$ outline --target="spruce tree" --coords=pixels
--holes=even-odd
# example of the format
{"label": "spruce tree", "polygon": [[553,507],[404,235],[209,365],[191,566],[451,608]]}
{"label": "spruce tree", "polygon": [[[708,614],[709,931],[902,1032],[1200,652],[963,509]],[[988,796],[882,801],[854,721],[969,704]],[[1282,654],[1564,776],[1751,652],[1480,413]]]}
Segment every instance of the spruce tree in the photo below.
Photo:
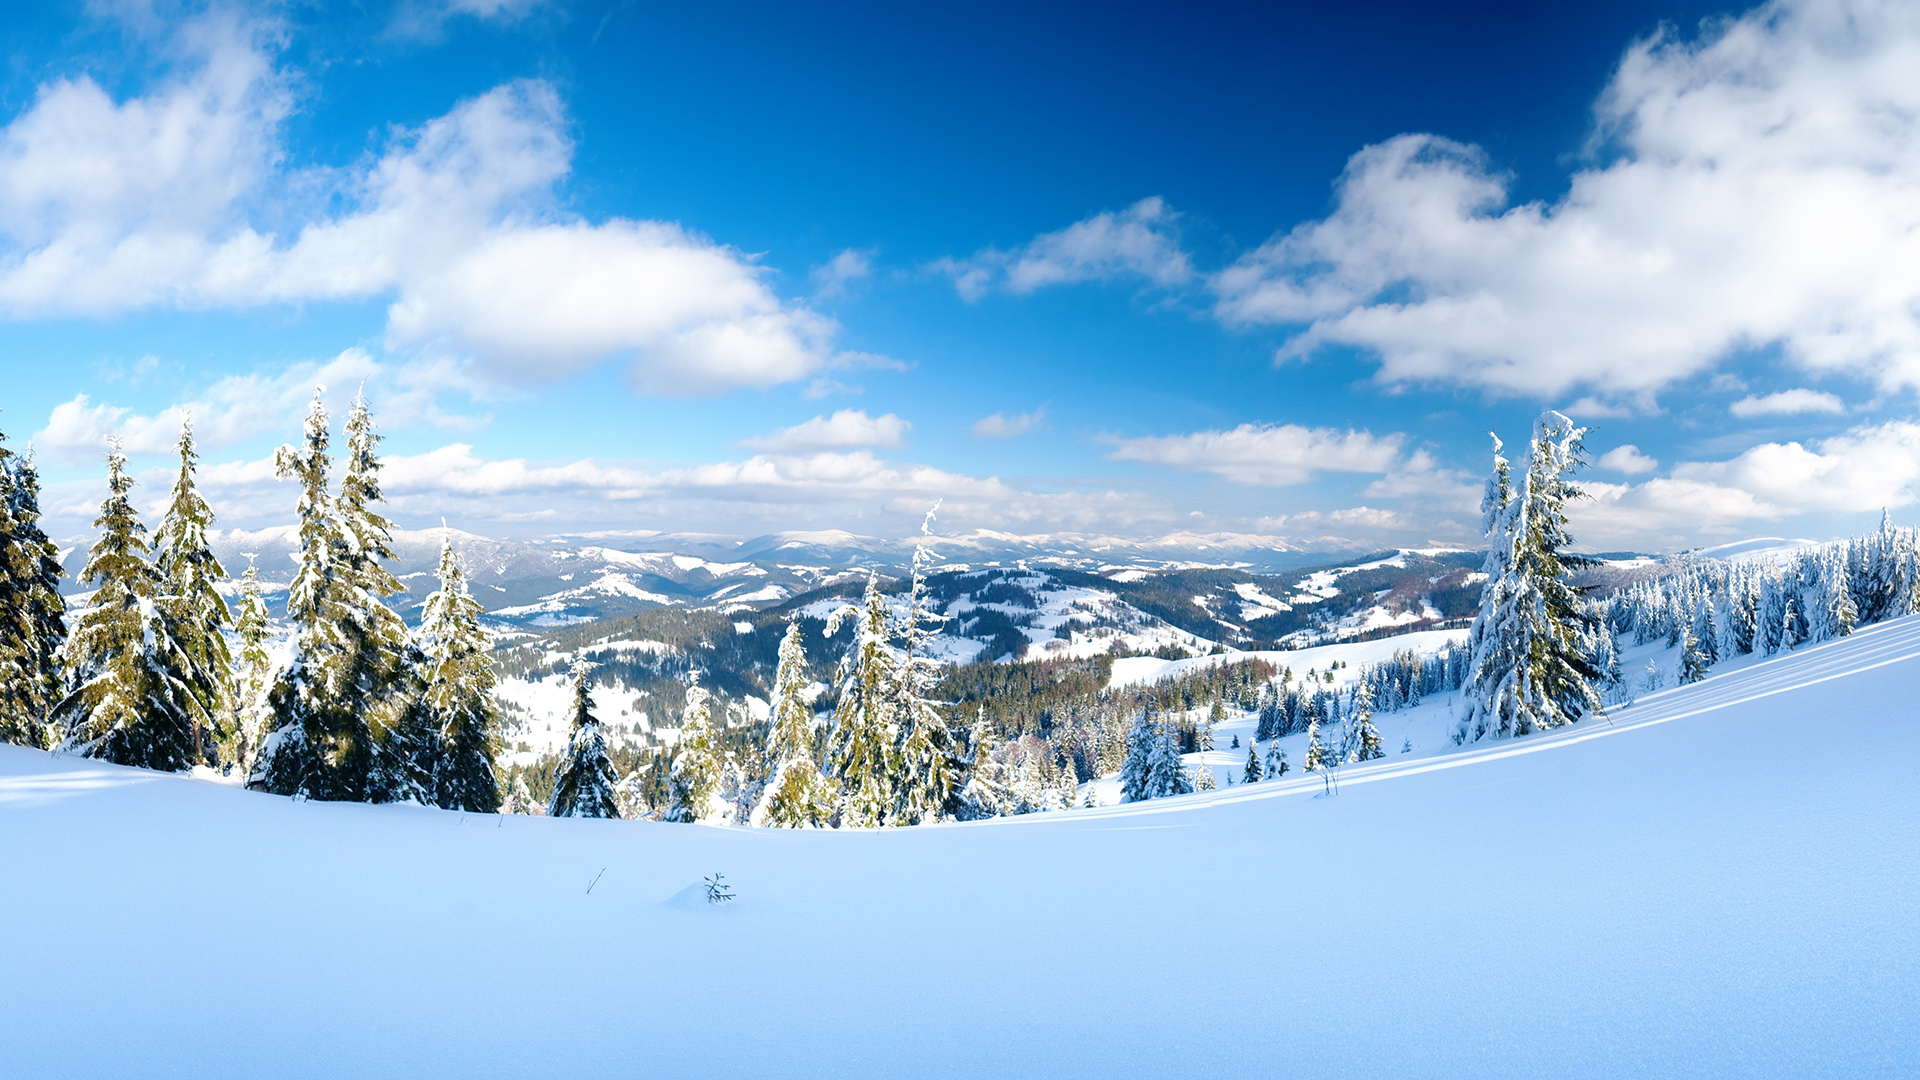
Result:
{"label": "spruce tree", "polygon": [[815,758],[814,711],[806,697],[807,667],[798,619],[791,620],[779,647],[772,697],[773,701],[766,761],[773,763],[775,771],[751,817],[752,825],[785,828],[825,827],[830,823],[835,795],[831,784],[822,776]]}
{"label": "spruce tree", "polygon": [[962,793],[963,815],[970,819],[980,819],[1012,813],[1014,804],[1010,779],[1004,766],[994,758],[997,745],[996,734],[981,705],[977,709],[975,722],[972,729],[968,779]]}
{"label": "spruce tree", "polygon": [[200,761],[195,726],[211,722],[203,692],[211,677],[198,665],[185,624],[194,614],[185,603],[164,593],[165,577],[147,560],[149,541],[129,496],[135,481],[126,471],[126,460],[116,439],[108,455],[109,493],[94,524],[101,531],[79,580],[96,588],[90,606],[78,618],[68,653],[72,669],[71,691],[53,708],[51,720],[65,733],[61,748],[121,764],[171,771],[187,770]]}
{"label": "spruce tree", "polygon": [[1150,798],[1187,794],[1193,791],[1192,777],[1181,758],[1176,735],[1165,725],[1157,733],[1153,748],[1148,758],[1146,787]]}
{"label": "spruce tree", "polygon": [[1310,719],[1307,732],[1308,742],[1303,768],[1307,772],[1317,771],[1331,761],[1319,738],[1319,721],[1317,715]]}
{"label": "spruce tree", "polygon": [[1275,779],[1282,779],[1289,770],[1290,766],[1284,749],[1277,740],[1269,748],[1264,769],[1265,777]]}
{"label": "spruce tree", "polygon": [[697,675],[688,690],[668,781],[669,803],[663,821],[689,823],[723,816],[716,805],[715,796],[721,781],[722,761],[715,737],[710,696],[698,683]]}
{"label": "spruce tree", "polygon": [[568,746],[556,772],[554,787],[546,812],[551,817],[616,818],[619,814],[615,788],[618,781],[598,722],[594,715],[588,680],[592,665],[581,659],[571,669],[573,684],[572,726]]}
{"label": "spruce tree", "polygon": [[269,612],[260,588],[255,556],[249,554],[247,569],[241,577],[238,611],[235,620],[235,630],[240,649],[235,680],[235,730],[234,761],[244,769],[250,769],[269,715],[267,696],[272,684],[271,657],[266,647],[269,625]]}
{"label": "spruce tree", "polygon": [[1363,681],[1356,686],[1353,716],[1348,720],[1348,738],[1344,760],[1351,762],[1362,762],[1384,757],[1380,736],[1372,721],[1373,709],[1372,693],[1369,685]]}
{"label": "spruce tree", "polygon": [[1152,774],[1153,757],[1162,740],[1159,727],[1153,720],[1151,708],[1147,707],[1137,716],[1127,738],[1127,755],[1120,773],[1122,802],[1139,802],[1153,797]]}
{"label": "spruce tree", "polygon": [[438,571],[440,587],[425,602],[419,636],[426,662],[424,696],[439,746],[434,759],[434,802],[443,808],[486,813],[496,812],[501,801],[494,763],[500,748],[498,709],[494,696],[496,683],[490,639],[479,621],[483,606],[469,594],[464,565],[452,547],[450,531],[445,533]]}
{"label": "spruce tree", "polygon": [[875,575],[871,573],[860,609],[841,608],[829,619],[828,636],[835,634],[842,619],[849,616],[854,625],[854,638],[841,663],[839,693],[828,750],[829,773],[839,784],[839,823],[857,828],[885,825],[896,798],[893,784],[900,725],[895,714],[902,674],[890,640],[890,610]]}
{"label": "spruce tree", "polygon": [[1250,784],[1260,782],[1263,778],[1263,773],[1256,745],[1250,743],[1248,747],[1249,752],[1247,762],[1243,774],[1243,782]]}
{"label": "spruce tree", "polygon": [[37,748],[49,745],[53,733],[47,722],[48,713],[62,695],[60,653],[66,641],[65,603],[58,589],[63,573],[56,548],[41,531],[38,478],[31,453],[20,459],[13,456],[0,433],[0,740]]}
{"label": "spruce tree", "polygon": [[[931,644],[948,617],[933,610],[926,587],[926,573],[933,557],[929,540],[924,539],[915,549],[905,609],[894,631],[902,645],[892,712],[899,729],[895,751],[894,803],[888,819],[890,824],[907,825],[935,822],[956,814],[965,771],[961,749],[930,695],[941,676],[941,666],[931,654]],[[933,511],[923,520],[922,535],[929,538]]]}
{"label": "spruce tree", "polygon": [[167,591],[183,605],[182,644],[192,656],[206,680],[194,689],[212,723],[207,731],[196,727],[195,735],[200,754],[209,764],[236,763],[237,724],[233,707],[232,660],[224,631],[232,624],[231,612],[216,586],[229,577],[210,549],[207,532],[215,517],[212,508],[196,489],[195,476],[198,458],[190,420],[183,422],[177,442],[179,465],[165,516],[154,537],[155,561]]}
{"label": "spruce tree", "polygon": [[1538,420],[1521,473],[1515,479],[1495,437],[1493,470],[1482,506],[1490,547],[1480,608],[1470,632],[1471,680],[1465,691],[1466,706],[1455,741],[1524,734],[1569,723],[1601,706],[1591,683],[1596,675],[1581,648],[1587,619],[1580,606],[1580,591],[1567,580],[1570,571],[1588,560],[1567,553],[1566,503],[1584,494],[1566,478],[1584,464],[1583,431],[1559,413],[1549,411]]}

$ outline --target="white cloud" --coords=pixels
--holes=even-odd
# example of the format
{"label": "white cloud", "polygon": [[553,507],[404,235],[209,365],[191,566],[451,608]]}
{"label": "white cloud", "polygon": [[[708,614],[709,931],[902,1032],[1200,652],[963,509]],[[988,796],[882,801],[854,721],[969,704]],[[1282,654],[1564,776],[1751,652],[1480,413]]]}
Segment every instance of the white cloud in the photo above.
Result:
{"label": "white cloud", "polygon": [[1305,324],[1281,357],[1303,356],[1325,345],[1353,345],[1377,352],[1385,382],[1443,381],[1520,394],[1554,397],[1580,386],[1614,398],[1646,394],[1712,366],[1734,351],[1772,344],[1809,372],[1851,372],[1889,387],[1920,385],[1920,86],[1920,7],[1888,0],[1787,0],[1711,26],[1697,42],[1659,35],[1630,47],[1597,107],[1599,137],[1616,157],[1576,174],[1564,199],[1507,207],[1508,181],[1480,150],[1431,135],[1403,135],[1356,153],[1341,180],[1335,212],[1277,237],[1214,278],[1218,316],[1232,323]]}
{"label": "white cloud", "polygon": [[1245,424],[1228,431],[1206,431],[1183,435],[1108,439],[1114,448],[1107,457],[1117,460],[1134,460],[1189,470],[1211,472],[1237,483],[1288,486],[1309,482],[1320,471],[1385,473],[1392,469],[1405,437],[1398,433],[1378,438],[1365,431]]}
{"label": "white cloud", "polygon": [[550,0],[400,0],[387,33],[392,37],[436,41],[440,40],[449,21],[460,16],[506,24],[524,19],[536,9],[550,5]]}
{"label": "white cloud", "polygon": [[837,324],[805,307],[780,301],[754,258],[673,224],[633,220],[583,221],[557,210],[554,191],[569,173],[572,149],[558,96],[544,81],[521,81],[496,88],[419,127],[395,133],[379,158],[347,169],[288,171],[280,126],[294,104],[288,81],[274,68],[269,35],[246,24],[208,17],[179,32],[191,57],[143,96],[116,103],[89,78],[49,84],[0,134],[0,310],[17,319],[69,314],[108,314],[151,307],[214,308],[390,296],[388,345],[470,362],[470,373],[517,385],[560,378],[618,356],[641,390],[672,394],[712,392],[802,379],[846,360],[831,349]]}
{"label": "white cloud", "polygon": [[272,373],[261,372],[223,377],[189,399],[147,416],[106,402],[97,403],[85,392],[54,407],[45,426],[33,436],[34,447],[58,462],[77,464],[98,460],[109,436],[121,437],[130,455],[172,454],[183,420],[192,417],[197,443],[203,453],[296,429],[316,386],[326,386],[328,406],[337,416],[364,385],[378,422],[391,429],[421,419],[440,427],[472,427],[478,420],[442,414],[435,402],[438,391],[460,385],[458,375],[421,364],[397,370],[377,362],[365,351],[354,347],[325,362],[299,362]]}
{"label": "white cloud", "polygon": [[1885,507],[1902,507],[1920,501],[1920,423],[1898,421],[1863,427],[1807,445],[1796,442],[1759,444],[1727,461],[1681,463],[1667,475],[1632,485],[1582,483],[1591,498],[1573,503],[1571,510],[1576,536],[1583,542],[1645,541],[1651,538],[1689,539],[1807,515],[1869,512]]}
{"label": "white cloud", "polygon": [[810,275],[815,287],[815,295],[824,299],[844,295],[851,283],[868,278],[872,273],[872,256],[870,252],[847,249],[840,252],[826,264],[815,268]]}
{"label": "white cloud", "polygon": [[817,416],[801,424],[779,430],[769,435],[744,440],[740,445],[754,449],[788,452],[856,447],[899,447],[911,424],[893,413],[871,418],[864,410],[839,410],[828,416]]}
{"label": "white cloud", "polygon": [[1166,288],[1181,285],[1194,278],[1194,271],[1174,229],[1177,214],[1158,196],[1145,198],[1121,212],[1106,211],[1055,232],[1042,234],[1018,249],[1008,252],[988,248],[965,260],[941,259],[931,268],[951,278],[962,297],[973,302],[997,286],[1015,294],[1028,294],[1047,286],[1136,276]]}
{"label": "white cloud", "polygon": [[1013,438],[1026,433],[1045,421],[1045,407],[1027,413],[1009,415],[999,412],[982,418],[972,425],[971,432],[976,438],[991,439]]}
{"label": "white cloud", "polygon": [[1802,388],[1796,388],[1761,396],[1749,396],[1733,403],[1729,408],[1731,415],[1742,418],[1772,415],[1786,415],[1806,413],[1845,413],[1845,404],[1834,394]]}
{"label": "white cloud", "polygon": [[1607,452],[1597,459],[1597,465],[1603,468],[1629,474],[1640,474],[1654,471],[1658,466],[1657,460],[1642,453],[1635,444],[1622,444]]}

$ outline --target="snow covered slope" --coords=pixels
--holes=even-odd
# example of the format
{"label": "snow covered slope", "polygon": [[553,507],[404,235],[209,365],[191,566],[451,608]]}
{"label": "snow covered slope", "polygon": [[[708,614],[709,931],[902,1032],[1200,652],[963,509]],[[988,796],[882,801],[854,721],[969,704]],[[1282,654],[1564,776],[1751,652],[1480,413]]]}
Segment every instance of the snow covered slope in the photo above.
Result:
{"label": "snow covered slope", "polygon": [[[300,803],[194,781],[0,746],[1,1072],[34,1077],[848,1076],[1897,1077],[1920,1059],[1920,925],[1912,916],[1920,885],[1920,723],[1920,618],[1908,618],[1659,694],[1568,731],[1468,751],[1346,768],[1332,797],[1311,777],[1131,806],[902,831],[791,833],[630,822],[500,818],[410,808]],[[697,882],[718,870],[737,888],[734,905],[700,904]]]}

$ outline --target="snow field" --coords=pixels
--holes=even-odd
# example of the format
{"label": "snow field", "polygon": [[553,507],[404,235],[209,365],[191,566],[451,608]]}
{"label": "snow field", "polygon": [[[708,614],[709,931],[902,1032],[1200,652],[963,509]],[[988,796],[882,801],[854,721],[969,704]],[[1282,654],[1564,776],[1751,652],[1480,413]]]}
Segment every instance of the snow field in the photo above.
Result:
{"label": "snow field", "polygon": [[[1334,797],[1313,777],[1126,806],[910,830],[803,832],[471,815],[408,807],[305,803],[0,745],[0,936],[10,978],[0,981],[0,1071],[27,1077],[320,1076],[1163,1077],[1173,1075],[1360,1077],[1904,1077],[1920,1057],[1920,931],[1911,906],[1920,889],[1920,734],[1911,701],[1920,684],[1920,618],[1907,618],[1640,699],[1605,721],[1444,755],[1345,767]],[[741,898],[726,908],[668,902],[717,869]]]}

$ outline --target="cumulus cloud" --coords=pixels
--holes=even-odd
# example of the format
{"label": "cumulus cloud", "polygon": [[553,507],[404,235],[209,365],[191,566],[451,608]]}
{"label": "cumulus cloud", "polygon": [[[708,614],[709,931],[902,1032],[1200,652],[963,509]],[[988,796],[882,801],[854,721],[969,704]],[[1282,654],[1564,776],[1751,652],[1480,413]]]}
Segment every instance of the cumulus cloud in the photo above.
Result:
{"label": "cumulus cloud", "polygon": [[53,407],[45,427],[33,435],[34,448],[59,462],[74,464],[98,460],[109,436],[121,437],[130,456],[172,453],[183,421],[191,416],[198,445],[205,452],[296,429],[316,386],[326,386],[329,408],[338,414],[363,386],[381,424],[393,428],[419,420],[449,428],[472,427],[479,420],[442,413],[435,401],[439,392],[457,384],[457,376],[430,366],[393,367],[376,362],[366,351],[354,347],[327,361],[297,362],[275,371],[223,377],[187,400],[150,415],[101,401],[84,392]]}
{"label": "cumulus cloud", "polygon": [[1178,216],[1158,195],[1140,200],[1122,212],[1105,211],[1055,232],[1043,234],[1011,252],[988,248],[965,260],[941,259],[931,268],[951,278],[961,297],[974,302],[996,287],[1023,296],[1048,286],[1134,276],[1167,288],[1183,284],[1196,276],[1174,227]]}
{"label": "cumulus cloud", "polygon": [[1377,437],[1365,431],[1245,424],[1228,431],[1211,430],[1182,435],[1108,439],[1112,446],[1108,459],[1140,461],[1188,470],[1213,473],[1236,483],[1281,486],[1306,484],[1322,471],[1386,473],[1392,469],[1406,437],[1398,433]]}
{"label": "cumulus cloud", "polygon": [[898,448],[911,424],[893,413],[871,418],[864,410],[839,410],[828,416],[817,416],[803,423],[779,430],[769,435],[744,440],[740,445],[754,449],[785,452],[856,447]]}
{"label": "cumulus cloud", "polygon": [[619,357],[641,390],[669,394],[702,393],[797,380],[838,365],[832,320],[776,296],[756,259],[674,224],[635,220],[584,221],[559,210],[555,193],[570,171],[572,148],[560,99],[548,83],[532,79],[497,87],[414,129],[396,131],[380,156],[345,169],[289,171],[281,141],[283,121],[296,102],[288,80],[275,68],[272,36],[246,22],[208,16],[179,31],[188,60],[141,96],[117,102],[87,77],[44,85],[30,106],[0,132],[0,310],[16,319],[73,314],[109,314],[154,307],[221,308],[332,299],[389,298],[388,346],[467,363],[475,374],[513,385],[553,380]]}
{"label": "cumulus cloud", "polygon": [[1654,471],[1658,466],[1657,460],[1642,453],[1635,444],[1623,444],[1601,455],[1597,460],[1597,464],[1602,468],[1629,474],[1640,474]]}
{"label": "cumulus cloud", "polygon": [[1787,415],[1807,413],[1845,413],[1845,405],[1837,395],[1801,388],[1796,388],[1761,396],[1747,396],[1728,407],[1731,414],[1741,418],[1772,415]]}
{"label": "cumulus cloud", "polygon": [[1383,382],[1456,382],[1504,393],[1555,397],[1581,387],[1612,399],[1644,395],[1708,368],[1740,349],[1774,345],[1808,372],[1849,372],[1889,387],[1920,386],[1920,121],[1920,8],[1887,0],[1783,0],[1709,27],[1692,42],[1664,32],[1630,47],[1597,105],[1596,143],[1608,162],[1581,170],[1558,202],[1508,206],[1508,180],[1479,149],[1433,135],[1407,134],[1359,151],[1340,178],[1334,213],[1276,237],[1214,278],[1218,316],[1231,323],[1304,325],[1279,356],[1298,358],[1327,345],[1356,346],[1377,353]]}
{"label": "cumulus cloud", "polygon": [[1681,463],[1668,474],[1633,485],[1586,482],[1581,485],[1592,498],[1575,502],[1570,510],[1581,541],[1598,542],[1712,534],[1813,514],[1859,513],[1920,502],[1920,423],[1893,420],[1808,444],[1795,442],[1759,444],[1726,461]]}
{"label": "cumulus cloud", "polygon": [[1002,439],[1015,437],[1024,434],[1044,422],[1045,412],[1044,406],[1028,413],[1016,414],[995,413],[980,419],[972,425],[971,432],[976,438],[991,439]]}

